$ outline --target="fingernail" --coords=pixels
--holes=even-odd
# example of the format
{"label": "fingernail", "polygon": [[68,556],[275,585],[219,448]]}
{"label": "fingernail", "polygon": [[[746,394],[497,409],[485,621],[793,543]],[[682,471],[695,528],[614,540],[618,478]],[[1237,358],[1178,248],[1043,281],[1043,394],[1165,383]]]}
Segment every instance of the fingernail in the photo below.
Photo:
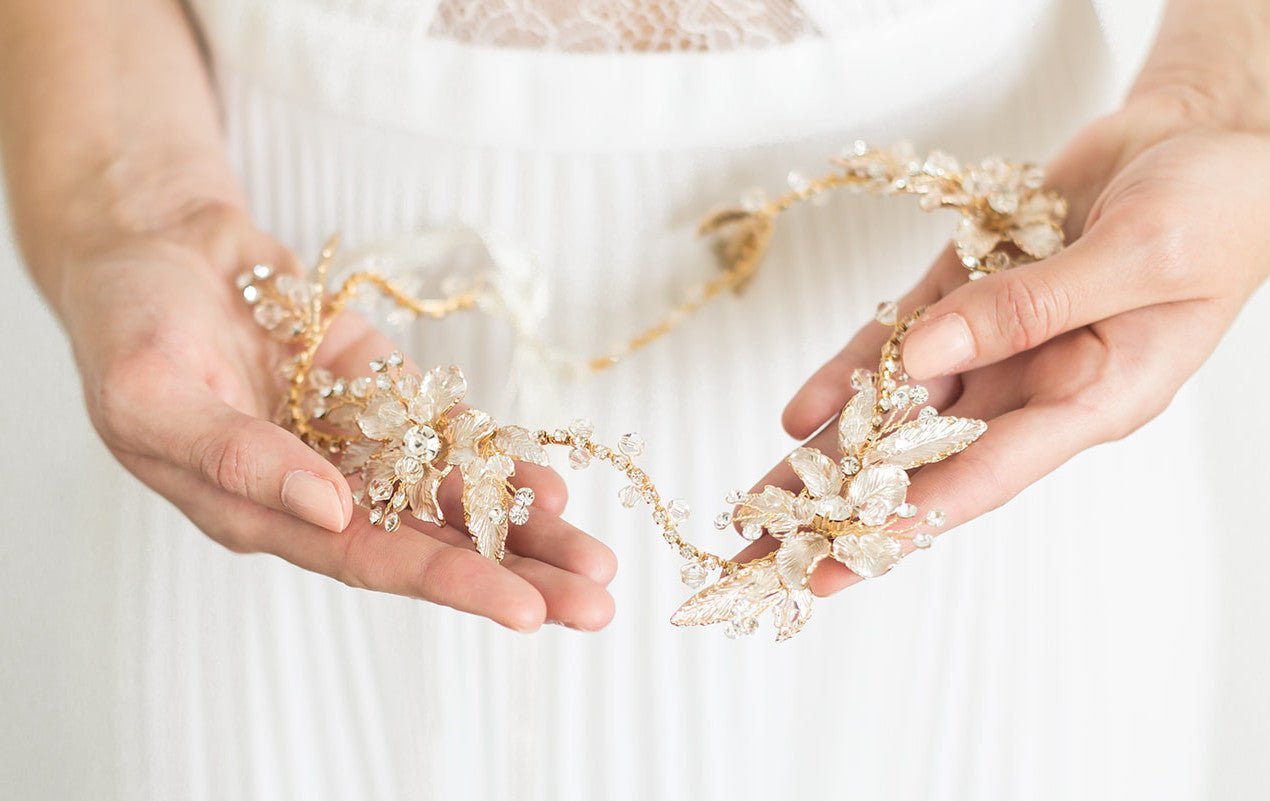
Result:
{"label": "fingernail", "polygon": [[286,475],[282,489],[281,497],[283,505],[294,514],[304,520],[332,531],[339,532],[344,529],[344,513],[343,506],[336,487],[329,481],[307,471],[297,470]]}
{"label": "fingernail", "polygon": [[912,377],[919,380],[945,374],[952,371],[970,361],[975,355],[974,342],[967,324],[961,314],[949,313],[917,326],[906,336],[902,351],[902,359],[905,371]]}

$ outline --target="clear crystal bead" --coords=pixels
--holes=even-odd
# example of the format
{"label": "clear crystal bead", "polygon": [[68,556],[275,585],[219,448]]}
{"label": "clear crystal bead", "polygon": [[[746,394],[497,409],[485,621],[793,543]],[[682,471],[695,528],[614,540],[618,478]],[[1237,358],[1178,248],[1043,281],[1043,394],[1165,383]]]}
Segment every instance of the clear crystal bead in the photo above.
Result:
{"label": "clear crystal bead", "polygon": [[842,472],[847,476],[852,476],[859,472],[861,468],[860,460],[854,456],[846,456],[840,460],[839,465]]}
{"label": "clear crystal bead", "polygon": [[285,310],[278,304],[270,301],[264,301],[255,306],[253,312],[253,316],[256,322],[261,326],[269,330],[275,329],[287,315]]}
{"label": "clear crystal bead", "polygon": [[968,274],[968,280],[972,281],[976,281],[981,279],[985,277],[988,273],[978,270],[974,270]]}
{"label": "clear crystal bead", "polygon": [[571,468],[578,470],[584,469],[591,463],[592,457],[590,452],[583,448],[575,448],[570,449],[568,456],[568,460]]}
{"label": "clear crystal bead", "polygon": [[689,562],[681,567],[680,573],[681,581],[689,587],[695,589],[701,587],[705,582],[708,576],[708,571],[704,566],[697,562]]}
{"label": "clear crystal bead", "polygon": [[404,362],[403,355],[398,351],[392,351],[387,358],[387,364],[394,366],[401,366]]}
{"label": "clear crystal bead", "polygon": [[722,512],[715,516],[713,523],[714,527],[719,530],[725,530],[732,524],[732,516],[730,512]]}
{"label": "clear crystal bead", "polygon": [[384,501],[391,497],[393,491],[392,484],[386,480],[381,478],[371,479],[367,486],[367,492],[371,499],[375,501]]}
{"label": "clear crystal bead", "polygon": [[929,399],[929,392],[924,386],[913,386],[910,391],[910,400],[915,405],[920,405],[926,403]]}
{"label": "clear crystal bead", "polygon": [[742,635],[740,631],[734,622],[730,621],[724,625],[723,632],[724,636],[730,639],[736,639]]}
{"label": "clear crystal bead", "polygon": [[872,372],[863,368],[856,368],[853,372],[850,381],[852,388],[858,391],[864,388],[870,384],[872,380]]}
{"label": "clear crystal bead", "polygon": [[260,300],[262,296],[262,294],[259,288],[253,284],[249,284],[242,288],[242,295],[245,301],[249,304],[254,304]]}
{"label": "clear crystal bead", "polygon": [[898,309],[897,304],[893,301],[885,301],[878,304],[875,314],[875,320],[880,323],[888,325],[892,325],[896,322]]}
{"label": "clear crystal bead", "polygon": [[515,525],[524,525],[529,521],[530,513],[528,506],[516,504],[511,507],[507,514],[507,518],[509,522]]}
{"label": "clear crystal bead", "polygon": [[916,548],[923,549],[929,548],[933,543],[933,536],[927,532],[922,532],[913,536],[912,540],[913,544]]}
{"label": "clear crystal bead", "polygon": [[439,436],[432,427],[423,425],[409,427],[402,435],[403,449],[411,456],[424,462],[432,462],[439,453],[441,445]]}
{"label": "clear crystal bead", "polygon": [[926,524],[937,528],[943,526],[946,521],[946,514],[941,510],[931,510],[926,514],[925,519]]}
{"label": "clear crystal bead", "polygon": [[391,508],[395,510],[400,510],[406,505],[407,499],[404,490],[399,488],[393,495],[390,504]]}
{"label": "clear crystal bead", "polygon": [[812,181],[808,176],[801,172],[796,170],[791,170],[787,176],[787,183],[790,189],[800,194],[804,194],[810,190],[812,185]]}
{"label": "clear crystal bead", "polygon": [[514,501],[525,506],[529,506],[534,503],[536,496],[534,490],[529,487],[522,487],[517,489],[514,495]]}
{"label": "clear crystal bead", "polygon": [[266,280],[273,275],[273,270],[269,265],[263,264],[256,264],[251,268],[252,275],[259,280]]}
{"label": "clear crystal bead", "polygon": [[743,538],[749,541],[755,541],[761,537],[763,533],[763,530],[761,526],[757,524],[748,524],[743,527],[740,533]]}
{"label": "clear crystal bead", "polygon": [[672,499],[667,506],[667,512],[672,520],[677,523],[682,522],[688,519],[690,515],[690,506],[684,499]]}
{"label": "clear crystal bead", "polygon": [[725,497],[725,502],[734,505],[744,502],[747,496],[746,492],[739,490],[732,490]]}
{"label": "clear crystal bead", "polygon": [[858,157],[868,154],[870,149],[867,143],[862,140],[855,140],[850,147],[849,154]]}
{"label": "clear crystal bead", "polygon": [[393,532],[399,527],[400,521],[398,513],[393,511],[386,514],[383,520],[383,526],[386,532]]}
{"label": "clear crystal bead", "polygon": [[645,440],[637,433],[631,432],[621,436],[618,445],[619,451],[629,457],[638,457],[644,452],[645,446]]}
{"label": "clear crystal bead", "polygon": [[621,488],[618,493],[619,502],[626,508],[634,508],[642,499],[642,493],[639,487],[632,485],[628,485]]}
{"label": "clear crystal bead", "polygon": [[743,617],[736,620],[734,625],[741,636],[748,636],[753,634],[757,631],[759,624],[756,618],[752,617]]}
{"label": "clear crystal bead", "polygon": [[594,432],[594,427],[592,423],[586,419],[578,418],[573,421],[569,426],[569,431],[578,441],[589,441]]}
{"label": "clear crystal bead", "polygon": [[916,516],[918,509],[914,504],[906,502],[897,507],[896,512],[897,516],[901,518],[908,519]]}
{"label": "clear crystal bead", "polygon": [[904,387],[900,387],[890,394],[890,399],[892,404],[898,409],[902,409],[908,406],[911,401],[911,396],[909,390]]}
{"label": "clear crystal bead", "polygon": [[741,207],[745,210],[751,212],[756,212],[762,209],[768,203],[766,193],[761,187],[752,187],[744,191],[740,198]]}
{"label": "clear crystal bead", "polygon": [[386,369],[386,363],[382,360],[374,360],[369,363],[370,370],[377,373],[382,372]]}
{"label": "clear crystal bead", "polygon": [[375,507],[369,510],[369,520],[372,525],[376,525],[382,520],[384,512],[382,508],[378,507]]}
{"label": "clear crystal bead", "polygon": [[927,406],[921,409],[918,414],[919,420],[930,420],[935,418],[939,415],[935,407]]}
{"label": "clear crystal bead", "polygon": [[377,389],[383,391],[387,391],[391,389],[393,385],[393,383],[389,377],[385,374],[381,374],[376,377],[375,382]]}

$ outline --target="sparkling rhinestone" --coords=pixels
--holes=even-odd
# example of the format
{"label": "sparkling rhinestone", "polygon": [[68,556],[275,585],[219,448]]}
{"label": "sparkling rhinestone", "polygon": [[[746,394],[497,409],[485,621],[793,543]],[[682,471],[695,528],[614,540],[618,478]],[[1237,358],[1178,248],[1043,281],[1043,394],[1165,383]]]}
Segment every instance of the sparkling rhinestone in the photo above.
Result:
{"label": "sparkling rhinestone", "polygon": [[750,212],[756,212],[762,209],[767,203],[767,199],[766,192],[760,187],[752,187],[744,192],[740,198],[740,204],[743,209]]}
{"label": "sparkling rhinestone", "polygon": [[569,426],[569,431],[578,441],[586,441],[590,439],[594,432],[594,427],[592,423],[585,419],[580,418],[574,420]]}
{"label": "sparkling rhinestone", "polygon": [[890,396],[891,402],[898,408],[905,408],[911,401],[911,396],[908,389],[904,387],[899,387]]}
{"label": "sparkling rhinestone", "polygon": [[739,490],[732,490],[725,497],[725,502],[731,504],[736,505],[744,502],[748,494]]}
{"label": "sparkling rhinestone", "polygon": [[859,472],[861,468],[860,460],[854,456],[846,456],[841,459],[839,463],[840,468],[845,475],[852,476]]}
{"label": "sparkling rhinestone", "polygon": [[401,366],[404,362],[403,355],[398,351],[392,351],[387,358],[387,364],[393,366]]}
{"label": "sparkling rhinestone", "polygon": [[911,388],[910,395],[911,402],[915,405],[920,405],[926,403],[929,399],[929,392],[924,386],[916,386]]}
{"label": "sparkling rhinestone", "polygon": [[926,406],[921,409],[918,414],[918,418],[921,420],[931,420],[938,416],[938,412],[934,407]]}
{"label": "sparkling rhinestone", "polygon": [[397,512],[388,512],[383,519],[383,526],[386,532],[393,532],[399,527],[400,521],[399,516]]}
{"label": "sparkling rhinestone", "polygon": [[590,452],[583,448],[575,448],[570,449],[568,456],[570,467],[576,470],[584,469],[591,463],[592,457]]}
{"label": "sparkling rhinestone", "polygon": [[715,516],[713,523],[714,527],[719,530],[725,530],[732,524],[732,516],[730,512],[722,512]]}
{"label": "sparkling rhinestone", "polygon": [[386,391],[392,388],[393,384],[392,380],[385,374],[381,374],[376,377],[375,382],[377,389],[382,391]]}
{"label": "sparkling rhinestone", "polygon": [[672,520],[676,522],[682,522],[688,519],[690,515],[690,506],[684,499],[672,499],[667,506],[667,512]]}
{"label": "sparkling rhinestone", "polygon": [[275,329],[287,315],[285,310],[281,306],[276,303],[266,301],[256,305],[253,312],[253,316],[256,322],[261,326],[269,330]]}
{"label": "sparkling rhinestone", "polygon": [[618,495],[620,503],[627,508],[633,508],[642,500],[642,496],[640,488],[634,485],[627,485],[620,489]]}
{"label": "sparkling rhinestone", "polygon": [[399,489],[393,494],[390,505],[394,510],[399,510],[405,506],[407,499],[404,490]]}
{"label": "sparkling rhinestone", "polygon": [[970,255],[966,255],[961,258],[962,265],[968,269],[975,269],[979,267],[980,263],[978,258]]}
{"label": "sparkling rhinestone", "polygon": [[862,140],[856,140],[851,144],[850,154],[857,157],[867,155],[870,149],[867,143]]}
{"label": "sparkling rhinestone", "polygon": [[946,514],[940,510],[931,510],[926,514],[925,519],[926,524],[937,528],[943,526],[946,521]]}
{"label": "sparkling rhinestone", "polygon": [[377,478],[370,481],[367,486],[367,491],[372,500],[377,501],[384,501],[391,497],[393,491],[392,484],[386,480],[381,478]]}
{"label": "sparkling rhinestone", "polygon": [[978,270],[974,270],[968,274],[968,280],[972,281],[976,281],[981,279],[985,277],[988,273]]}
{"label": "sparkling rhinestone", "polygon": [[922,532],[913,536],[912,540],[913,544],[916,548],[923,549],[929,548],[933,543],[933,538],[931,534],[926,532]]}
{"label": "sparkling rhinestone", "polygon": [[376,373],[384,371],[386,367],[384,360],[374,360],[369,363],[369,367],[371,371]]}
{"label": "sparkling rhinestone", "polygon": [[507,518],[507,511],[501,507],[495,507],[489,511],[488,516],[489,520],[497,525],[503,523]]}
{"label": "sparkling rhinestone", "polygon": [[631,432],[621,436],[618,445],[619,451],[629,457],[635,457],[639,456],[644,452],[645,446],[645,440],[637,433]]}
{"label": "sparkling rhinestone", "polygon": [[345,394],[347,387],[347,383],[344,378],[339,379],[332,385],[331,390],[332,394],[339,396]]}
{"label": "sparkling rhinestone", "polygon": [[506,515],[509,522],[515,525],[525,525],[529,520],[530,514],[528,506],[518,505],[513,505]]}
{"label": "sparkling rhinestone", "polygon": [[383,519],[383,509],[379,507],[374,507],[369,512],[369,520],[372,525],[378,524]]}
{"label": "sparkling rhinestone", "polygon": [[262,280],[266,280],[273,275],[273,270],[269,265],[263,264],[256,264],[251,269],[252,275],[257,279]]}
{"label": "sparkling rhinestone", "polygon": [[754,634],[757,630],[759,626],[757,619],[754,617],[742,617],[735,621],[735,625],[740,635],[747,636]]}
{"label": "sparkling rhinestone", "polygon": [[683,583],[689,587],[695,589],[701,587],[707,579],[709,573],[705,567],[699,563],[695,562],[689,562],[681,567],[680,576]]}
{"label": "sparkling rhinestone", "polygon": [[532,505],[535,500],[535,493],[533,489],[529,487],[523,487],[516,490],[514,498],[517,503],[527,506]]}
{"label": "sparkling rhinestone", "polygon": [[896,322],[898,309],[897,304],[893,301],[885,301],[878,304],[875,314],[875,320],[880,323],[888,325],[892,325]]}
{"label": "sparkling rhinestone", "polygon": [[741,636],[741,633],[734,622],[729,622],[724,625],[723,632],[724,636],[730,639],[736,639]]}
{"label": "sparkling rhinestone", "polygon": [[804,194],[810,190],[812,185],[811,179],[803,173],[796,170],[791,170],[787,176],[787,183],[791,190],[800,194]]}
{"label": "sparkling rhinestone", "polygon": [[432,427],[424,425],[409,427],[402,436],[403,447],[408,454],[424,462],[432,462],[439,453],[441,444],[439,436]]}
{"label": "sparkling rhinestone", "polygon": [[740,533],[743,538],[749,541],[754,541],[760,538],[763,534],[763,530],[761,526],[757,524],[748,524],[742,528]]}
{"label": "sparkling rhinestone", "polygon": [[669,521],[667,513],[663,510],[658,509],[653,513],[652,518],[655,523],[660,526],[665,526]]}
{"label": "sparkling rhinestone", "polygon": [[916,516],[918,509],[914,504],[905,502],[895,509],[897,515],[901,518],[908,519]]}
{"label": "sparkling rhinestone", "polygon": [[257,302],[261,299],[262,294],[259,288],[252,284],[249,284],[242,288],[242,294],[245,301],[249,304],[253,304]]}
{"label": "sparkling rhinestone", "polygon": [[869,385],[872,381],[872,374],[869,370],[862,368],[858,368],[853,371],[850,381],[852,388],[858,391]]}

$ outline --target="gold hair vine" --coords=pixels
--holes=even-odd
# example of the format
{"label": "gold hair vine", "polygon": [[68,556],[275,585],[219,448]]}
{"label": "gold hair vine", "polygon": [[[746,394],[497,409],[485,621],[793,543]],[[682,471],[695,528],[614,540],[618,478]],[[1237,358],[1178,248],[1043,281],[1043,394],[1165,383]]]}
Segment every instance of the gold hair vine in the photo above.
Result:
{"label": "gold hair vine", "polygon": [[[634,463],[646,446],[637,433],[624,434],[613,448],[593,440],[593,427],[582,419],[554,432],[499,424],[483,411],[459,408],[467,383],[458,367],[436,367],[420,375],[408,369],[399,351],[370,363],[371,375],[346,380],[314,366],[314,357],[330,325],[362,285],[370,284],[416,316],[439,318],[478,305],[479,288],[433,300],[413,298],[377,272],[352,273],[333,294],[327,291],[327,274],[336,244],[333,239],[323,250],[313,278],[305,279],[256,265],[237,282],[257,321],[277,338],[298,348],[282,367],[289,384],[283,416],[287,427],[361,483],[354,495],[373,523],[394,532],[407,512],[426,523],[447,524],[435,496],[441,480],[457,467],[461,476],[464,526],[480,554],[501,561],[509,526],[528,523],[534,492],[511,484],[517,461],[547,465],[547,446],[567,447],[569,465],[577,470],[604,461],[629,479],[617,498],[628,509],[645,503],[664,540],[685,559],[680,578],[697,591],[670,619],[677,626],[723,623],[729,637],[753,633],[763,612],[772,611],[778,641],[801,631],[813,610],[808,578],[821,560],[832,557],[865,579],[884,574],[901,559],[906,541],[916,548],[928,548],[945,517],[938,509],[921,514],[906,498],[910,469],[942,460],[966,448],[987,429],[983,420],[939,416],[922,386],[907,384],[901,361],[901,341],[922,310],[900,317],[895,303],[880,303],[875,319],[892,329],[875,371],[857,370],[851,380],[856,393],[840,413],[837,426],[839,455],[800,446],[787,459],[805,487],[796,493],[773,486],[726,497],[733,509],[714,518],[718,530],[735,526],[746,541],[770,534],[778,546],[768,554],[741,563],[696,548],[678,533],[690,514],[686,501],[664,499],[647,474]],[[880,151],[857,142],[822,179],[790,174],[791,192],[770,201],[749,194],[740,207],[714,213],[702,223],[700,231],[717,235],[724,271],[664,321],[631,340],[625,352],[644,346],[724,289],[739,289],[754,275],[771,237],[776,217],[801,201],[838,187],[876,194],[915,194],[923,209],[955,208],[963,215],[953,243],[971,279],[1055,253],[1063,246],[1064,199],[1043,190],[1041,169],[991,158],[965,167],[938,150],[919,160],[907,144]],[[612,353],[590,360],[596,370],[607,366],[621,354]]]}

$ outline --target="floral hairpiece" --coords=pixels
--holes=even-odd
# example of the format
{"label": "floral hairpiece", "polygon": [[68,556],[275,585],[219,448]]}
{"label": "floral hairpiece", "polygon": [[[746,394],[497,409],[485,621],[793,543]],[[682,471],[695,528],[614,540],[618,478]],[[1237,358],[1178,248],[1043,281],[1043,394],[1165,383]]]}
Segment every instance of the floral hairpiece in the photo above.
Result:
{"label": "floral hairpiece", "polygon": [[[683,499],[664,500],[648,475],[634,463],[646,446],[637,434],[627,433],[612,448],[593,440],[593,427],[582,419],[553,432],[499,424],[488,413],[460,406],[467,384],[458,367],[436,367],[421,374],[408,369],[400,351],[370,363],[370,375],[346,380],[314,366],[314,357],[330,325],[362,285],[370,284],[413,315],[438,318],[479,305],[480,287],[437,300],[416,299],[375,271],[354,272],[331,294],[326,280],[335,246],[334,239],[324,248],[313,278],[301,278],[258,264],[238,279],[238,287],[256,319],[273,336],[298,348],[282,367],[289,384],[282,421],[305,442],[325,454],[358,484],[355,496],[373,524],[394,532],[407,512],[425,523],[447,525],[435,495],[440,482],[457,467],[462,481],[463,524],[476,549],[491,560],[502,560],[509,526],[528,523],[534,492],[511,484],[517,461],[547,465],[549,446],[565,447],[573,469],[604,461],[628,478],[617,499],[628,508],[646,504],[664,539],[685,559],[680,578],[697,592],[674,613],[670,622],[683,626],[723,623],[729,637],[753,633],[761,614],[772,611],[778,641],[799,632],[812,613],[809,576],[822,559],[833,558],[866,579],[884,574],[902,558],[904,541],[919,549],[929,547],[945,516],[938,509],[922,513],[907,500],[908,470],[947,458],[967,447],[987,429],[983,420],[939,416],[922,386],[907,384],[901,358],[901,341],[922,310],[900,317],[894,303],[879,304],[876,320],[892,329],[875,371],[857,370],[851,381],[856,392],[837,419],[838,455],[801,446],[787,460],[805,486],[796,493],[773,486],[727,497],[734,510],[716,516],[715,528],[736,527],[746,541],[770,535],[777,547],[765,555],[739,562],[701,550],[679,535],[690,511]],[[712,214],[702,222],[701,233],[717,234],[724,272],[707,282],[691,306],[674,309],[669,320],[681,317],[725,289],[742,289],[761,262],[778,216],[796,204],[838,187],[876,194],[913,194],[923,209],[956,208],[962,217],[953,242],[971,279],[1056,253],[1063,245],[1064,199],[1044,189],[1041,169],[991,158],[965,167],[939,150],[919,159],[906,144],[882,151],[857,143],[834,162],[835,171],[815,180],[791,173],[789,192],[770,201],[748,192],[741,205]],[[625,351],[633,350],[665,333],[673,323],[664,321],[631,340]],[[596,370],[612,364],[620,354],[607,354],[590,360]]]}

